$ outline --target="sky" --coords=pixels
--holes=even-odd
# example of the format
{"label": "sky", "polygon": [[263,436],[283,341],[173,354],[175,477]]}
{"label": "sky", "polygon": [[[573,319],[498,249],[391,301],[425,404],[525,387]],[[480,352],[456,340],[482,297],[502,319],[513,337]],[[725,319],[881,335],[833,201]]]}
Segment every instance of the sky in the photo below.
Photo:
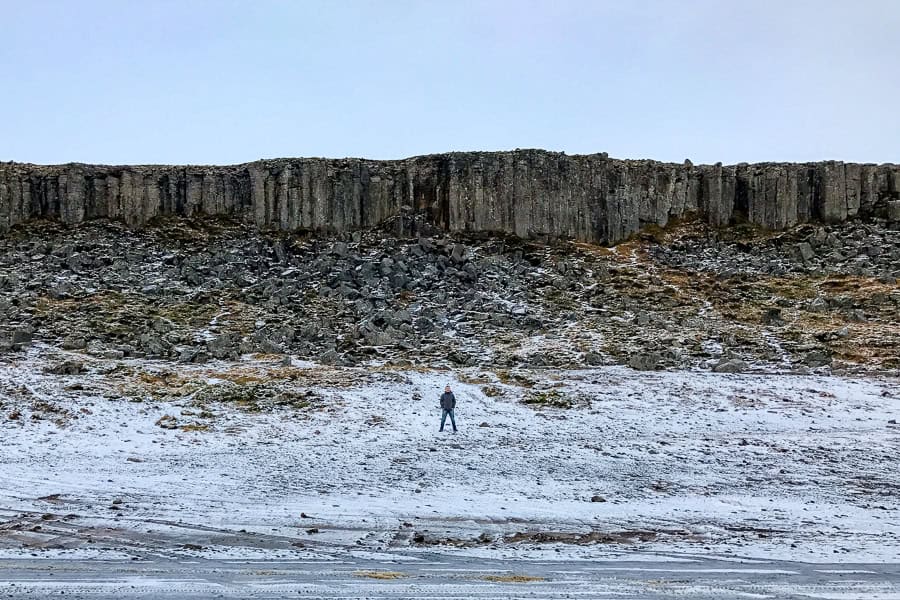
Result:
{"label": "sky", "polygon": [[275,157],[312,156],[388,159],[450,151],[540,148],[574,154],[608,152],[610,156],[694,163],[835,160],[900,163],[900,1],[758,0],[747,2],[724,0],[452,0],[78,0],[0,0],[0,159],[46,164],[70,162],[107,163],[230,164]]}

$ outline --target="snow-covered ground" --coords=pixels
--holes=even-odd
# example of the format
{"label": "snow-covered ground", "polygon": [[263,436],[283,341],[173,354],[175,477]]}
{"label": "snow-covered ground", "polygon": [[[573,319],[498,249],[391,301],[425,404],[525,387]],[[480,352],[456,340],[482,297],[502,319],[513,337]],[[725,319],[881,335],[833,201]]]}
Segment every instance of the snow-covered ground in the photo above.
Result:
{"label": "snow-covered ground", "polygon": [[[158,555],[215,559],[332,559],[340,555],[411,560],[434,551],[471,558],[549,560],[691,560],[702,557],[837,563],[900,563],[900,395],[896,380],[714,374],[707,372],[638,372],[618,367],[581,371],[401,371],[377,367],[341,368],[252,357],[239,362],[180,365],[142,361],[102,361],[39,347],[0,368],[0,557],[119,558]],[[459,433],[438,432],[437,397],[448,382],[457,394]],[[65,358],[85,361],[82,374],[56,376],[43,369]],[[573,405],[569,409],[546,406],[546,401]]]}

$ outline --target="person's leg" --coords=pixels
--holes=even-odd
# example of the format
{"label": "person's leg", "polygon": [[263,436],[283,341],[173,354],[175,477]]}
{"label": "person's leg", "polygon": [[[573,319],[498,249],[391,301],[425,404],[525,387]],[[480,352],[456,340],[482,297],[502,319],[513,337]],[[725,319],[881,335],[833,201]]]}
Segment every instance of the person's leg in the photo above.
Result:
{"label": "person's leg", "polygon": [[453,428],[454,433],[455,432],[457,431],[457,427],[455,422],[455,418],[454,411],[452,408],[449,412],[450,417]]}
{"label": "person's leg", "polygon": [[448,412],[446,409],[442,409],[442,415],[441,420],[440,427],[439,431],[443,431],[445,424],[446,419]]}

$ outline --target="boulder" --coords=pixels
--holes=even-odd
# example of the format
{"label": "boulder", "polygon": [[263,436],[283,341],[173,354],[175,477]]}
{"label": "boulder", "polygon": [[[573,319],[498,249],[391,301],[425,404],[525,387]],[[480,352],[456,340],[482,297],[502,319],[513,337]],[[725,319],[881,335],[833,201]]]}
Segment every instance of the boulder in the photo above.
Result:
{"label": "boulder", "polygon": [[596,352],[591,351],[584,354],[584,362],[589,365],[594,366],[599,366],[604,364],[604,359],[601,354]]}
{"label": "boulder", "polygon": [[80,374],[83,370],[83,364],[81,361],[73,360],[66,360],[64,361],[52,364],[45,368],[45,372],[58,375],[75,375]]}
{"label": "boulder", "polygon": [[744,372],[747,368],[747,363],[740,359],[728,359],[719,361],[713,368],[713,371],[717,373],[739,373]]}
{"label": "boulder", "polygon": [[762,323],[768,325],[784,325],[781,308],[775,307],[770,307],[764,310],[762,317]]}
{"label": "boulder", "polygon": [[163,334],[167,333],[173,330],[175,327],[174,323],[170,320],[165,318],[157,317],[152,320],[151,326],[152,330],[158,333]]}
{"label": "boulder", "polygon": [[630,368],[643,371],[658,370],[663,368],[662,359],[660,355],[655,352],[648,352],[650,353],[635,354],[629,357],[627,364]]}
{"label": "boulder", "polygon": [[87,342],[86,338],[76,335],[68,335],[63,340],[61,344],[61,348],[68,350],[84,350],[87,346]]}
{"label": "boulder", "polygon": [[241,340],[240,334],[234,333],[226,333],[216,336],[207,342],[207,351],[211,357],[222,359],[236,359],[239,355],[239,347]]}
{"label": "boulder", "polygon": [[26,324],[13,329],[10,335],[11,343],[14,345],[26,345],[31,343],[33,337],[34,329],[30,324]]}
{"label": "boulder", "polygon": [[341,356],[336,350],[332,349],[324,352],[318,356],[318,362],[329,365],[337,365],[341,363]]}
{"label": "boulder", "polygon": [[348,244],[342,241],[338,241],[331,245],[330,253],[335,256],[341,258],[346,258],[349,253]]}
{"label": "boulder", "polygon": [[827,350],[821,349],[823,350],[814,350],[806,353],[803,359],[805,365],[811,368],[815,368],[830,365],[832,362],[832,358]]}
{"label": "boulder", "polygon": [[209,356],[205,351],[200,348],[191,347],[183,350],[180,352],[178,361],[183,362],[199,364],[205,363],[209,360]]}
{"label": "boulder", "polygon": [[32,343],[34,329],[30,324],[26,324],[4,331],[0,331],[0,351],[20,351]]}
{"label": "boulder", "polygon": [[808,262],[815,258],[816,254],[814,250],[811,245],[807,242],[803,242],[798,244],[796,248],[799,256],[804,262]]}
{"label": "boulder", "polygon": [[141,346],[149,355],[160,356],[164,356],[168,354],[169,346],[165,341],[156,334],[152,333],[146,333],[141,335],[139,339]]}
{"label": "boulder", "polygon": [[454,244],[451,253],[451,259],[454,263],[459,264],[466,262],[468,259],[468,250],[466,246],[462,244]]}

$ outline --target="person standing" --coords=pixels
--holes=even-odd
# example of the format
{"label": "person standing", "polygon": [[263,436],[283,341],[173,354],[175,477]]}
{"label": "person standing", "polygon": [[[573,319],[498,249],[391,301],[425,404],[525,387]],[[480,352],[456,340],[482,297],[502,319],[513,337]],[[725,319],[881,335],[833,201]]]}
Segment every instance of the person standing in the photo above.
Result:
{"label": "person standing", "polygon": [[456,404],[456,400],[454,395],[449,384],[448,384],[440,398],[440,405],[442,412],[440,427],[439,431],[443,431],[447,416],[449,415],[454,432],[457,432],[457,427],[455,421],[454,411]]}

